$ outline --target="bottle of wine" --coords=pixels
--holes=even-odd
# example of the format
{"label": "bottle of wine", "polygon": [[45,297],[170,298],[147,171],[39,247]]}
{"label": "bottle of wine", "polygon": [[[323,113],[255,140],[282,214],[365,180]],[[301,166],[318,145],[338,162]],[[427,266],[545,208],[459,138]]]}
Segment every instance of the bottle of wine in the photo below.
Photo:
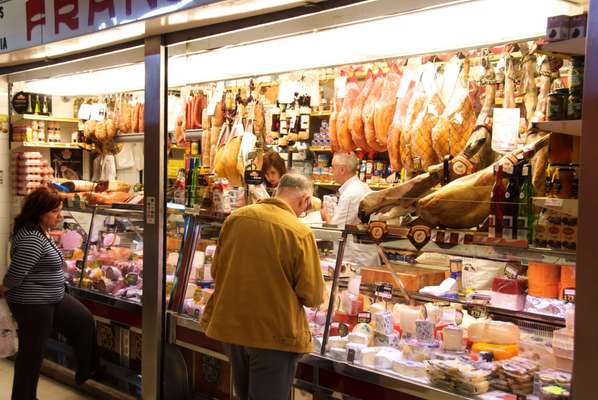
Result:
{"label": "bottle of wine", "polygon": [[31,114],[33,113],[32,96],[30,93],[28,96],[27,94],[28,102],[28,106],[26,112],[27,114]]}
{"label": "bottle of wine", "polygon": [[277,100],[275,107],[273,107],[271,112],[272,116],[271,130],[273,137],[277,137],[280,131],[280,126],[281,122],[280,119],[281,113],[281,109],[278,101]]}
{"label": "bottle of wine", "polygon": [[503,237],[509,239],[517,239],[517,228],[520,182],[520,174],[521,166],[515,166],[510,177],[505,193],[504,213],[503,222]]}
{"label": "bottle of wine", "polygon": [[517,226],[517,239],[524,240],[528,240],[528,243],[532,243],[533,233],[533,225],[534,217],[532,209],[533,186],[531,182],[531,164],[526,164],[522,166],[521,177],[521,184],[519,194],[519,200]]}
{"label": "bottle of wine", "polygon": [[39,95],[36,95],[36,98],[34,112],[36,114],[40,114],[41,110],[40,102],[39,97]]}
{"label": "bottle of wine", "polygon": [[501,165],[497,165],[495,173],[495,182],[491,192],[491,200],[489,220],[489,237],[494,238],[503,238],[503,232],[504,203],[506,190],[503,181],[503,170]]}
{"label": "bottle of wine", "polygon": [[48,115],[48,98],[47,96],[43,96],[42,107],[42,114],[44,115]]}

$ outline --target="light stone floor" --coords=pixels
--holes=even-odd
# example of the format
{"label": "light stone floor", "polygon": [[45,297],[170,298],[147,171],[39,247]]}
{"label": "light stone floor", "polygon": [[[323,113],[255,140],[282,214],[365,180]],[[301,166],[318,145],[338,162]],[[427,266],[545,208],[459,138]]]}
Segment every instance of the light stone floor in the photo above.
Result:
{"label": "light stone floor", "polygon": [[[91,397],[78,391],[72,387],[66,386],[42,375],[39,380],[37,393],[39,400],[93,400],[93,397]],[[13,363],[9,360],[0,359],[0,400],[10,400],[10,396],[11,392],[13,375]]]}

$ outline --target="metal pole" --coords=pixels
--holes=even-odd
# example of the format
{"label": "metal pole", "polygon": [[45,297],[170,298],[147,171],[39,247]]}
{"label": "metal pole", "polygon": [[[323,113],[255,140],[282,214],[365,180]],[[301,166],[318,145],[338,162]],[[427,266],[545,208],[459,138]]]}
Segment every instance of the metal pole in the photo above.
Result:
{"label": "metal pole", "polygon": [[338,252],[333,276],[333,280],[331,289],[331,293],[327,312],[325,328],[324,334],[322,342],[321,355],[324,356],[326,351],[326,347],[329,336],[331,320],[332,320],[333,310],[335,302],[339,276],[342,265],[347,238],[347,232],[348,231],[344,230],[339,244]]}
{"label": "metal pole", "polygon": [[166,145],[167,129],[166,94],[167,50],[160,35],[145,39],[145,98],[144,119],[145,123],[144,148],[145,205],[144,210],[145,219],[144,230],[144,275],[142,327],[143,334],[142,355],[142,399],[157,400],[162,399],[162,370],[164,335],[164,289],[165,244],[164,231],[166,215],[165,199],[166,169]]}

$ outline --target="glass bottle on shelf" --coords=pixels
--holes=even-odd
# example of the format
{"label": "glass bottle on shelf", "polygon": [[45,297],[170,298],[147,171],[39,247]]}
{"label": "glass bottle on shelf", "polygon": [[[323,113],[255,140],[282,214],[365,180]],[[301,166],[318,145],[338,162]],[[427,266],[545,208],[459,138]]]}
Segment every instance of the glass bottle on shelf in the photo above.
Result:
{"label": "glass bottle on shelf", "polygon": [[517,237],[518,203],[520,187],[520,166],[515,166],[510,177],[505,193],[505,201],[503,223],[503,237],[509,239],[516,239]]}
{"label": "glass bottle on shelf", "polygon": [[33,108],[32,99],[32,95],[28,95],[28,106],[26,112],[28,114],[33,114]]}
{"label": "glass bottle on shelf", "polygon": [[47,96],[43,96],[42,107],[42,114],[44,115],[48,115],[48,98]]}
{"label": "glass bottle on shelf", "polygon": [[274,137],[277,137],[280,132],[281,120],[280,122],[281,110],[278,100],[275,106],[273,107],[271,112],[272,114],[271,132]]}
{"label": "glass bottle on shelf", "polygon": [[311,101],[310,96],[305,95],[300,98],[300,123],[299,140],[308,140],[310,136],[310,118],[311,114],[310,101]]}
{"label": "glass bottle on shelf", "polygon": [[506,191],[503,180],[503,169],[501,165],[497,165],[495,173],[495,182],[491,192],[491,200],[489,220],[489,237],[494,238],[503,238],[503,227],[504,207],[505,195]]}
{"label": "glass bottle on shelf", "polygon": [[283,135],[287,135],[288,133],[288,129],[287,112],[286,114],[287,108],[285,104],[281,104],[280,109],[281,107],[279,119],[280,127],[279,131],[281,136]]}
{"label": "glass bottle on shelf", "polygon": [[521,184],[519,194],[518,219],[517,224],[517,239],[524,240],[528,240],[528,244],[532,242],[533,230],[533,221],[534,219],[532,205],[531,205],[533,194],[533,186],[531,182],[531,164],[526,164],[522,166],[521,177]]}
{"label": "glass bottle on shelf", "polygon": [[36,95],[36,98],[34,112],[36,114],[40,114],[41,110],[40,102],[39,97],[39,95]]}

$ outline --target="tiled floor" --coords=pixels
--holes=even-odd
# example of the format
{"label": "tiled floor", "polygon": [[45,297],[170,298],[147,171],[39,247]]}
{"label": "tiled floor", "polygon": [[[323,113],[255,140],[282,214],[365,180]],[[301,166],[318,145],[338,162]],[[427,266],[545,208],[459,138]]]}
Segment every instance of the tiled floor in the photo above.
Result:
{"label": "tiled floor", "polygon": [[[42,375],[40,378],[37,392],[39,400],[93,400],[93,398],[79,392],[73,388],[62,384],[45,377]],[[11,392],[13,375],[13,364],[11,361],[2,359],[0,362],[0,400],[10,400],[10,396]]]}

